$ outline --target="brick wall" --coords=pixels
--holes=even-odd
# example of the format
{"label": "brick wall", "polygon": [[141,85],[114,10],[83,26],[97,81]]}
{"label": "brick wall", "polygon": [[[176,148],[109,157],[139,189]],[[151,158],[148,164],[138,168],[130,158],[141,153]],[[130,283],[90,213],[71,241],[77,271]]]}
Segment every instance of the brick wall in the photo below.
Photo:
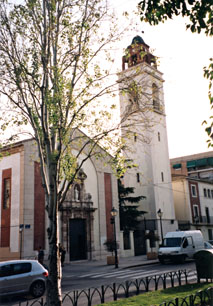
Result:
{"label": "brick wall", "polygon": [[40,170],[40,166],[38,162],[35,162],[34,165],[34,250],[38,250],[40,246],[44,249],[45,249],[45,197],[44,190],[42,186],[42,182]]}
{"label": "brick wall", "polygon": [[105,201],[106,219],[106,226],[107,240],[113,240],[113,226],[110,221],[111,217],[112,201],[112,191],[111,178],[111,174],[109,173],[104,173],[104,177],[105,193]]}
{"label": "brick wall", "polygon": [[[6,169],[2,171],[2,185],[1,204],[1,237],[0,246],[3,247],[9,247],[10,245],[10,231],[11,221],[10,217],[11,215],[11,200],[12,182],[11,178],[12,174],[12,169],[10,168],[11,169]],[[4,207],[4,197],[5,197],[4,193],[5,189],[5,180],[8,179],[9,181],[9,187],[10,185],[8,196],[8,203],[7,207]]]}

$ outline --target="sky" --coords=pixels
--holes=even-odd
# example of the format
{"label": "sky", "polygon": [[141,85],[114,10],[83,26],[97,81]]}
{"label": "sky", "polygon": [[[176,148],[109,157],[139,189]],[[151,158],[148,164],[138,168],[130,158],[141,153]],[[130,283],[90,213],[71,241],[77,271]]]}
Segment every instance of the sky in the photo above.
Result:
{"label": "sky", "polygon": [[[170,158],[178,157],[188,155],[204,152],[213,149],[208,149],[207,142],[207,136],[204,125],[202,127],[202,122],[211,116],[210,105],[208,97],[208,80],[204,79],[203,74],[203,67],[209,65],[209,58],[213,56],[213,39],[205,36],[204,34],[191,33],[190,30],[186,30],[185,21],[182,17],[178,17],[173,20],[169,20],[162,24],[155,26],[151,26],[146,23],[142,23],[139,18],[136,22],[135,30],[128,32],[126,36],[120,41],[120,50],[116,54],[116,63],[121,70],[121,63],[124,49],[131,44],[132,38],[139,34],[149,46],[155,56],[159,57],[159,69],[162,73],[165,81],[164,86],[164,94],[167,123],[169,154]],[[109,0],[110,4],[119,15],[120,26],[122,27],[121,14],[124,11],[128,11],[132,16],[132,9],[136,10],[138,0]]]}
{"label": "sky", "polygon": [[[204,79],[203,74],[203,67],[209,65],[209,58],[213,56],[213,39],[205,36],[204,34],[191,33],[185,26],[185,20],[181,17],[177,17],[173,20],[169,20],[162,24],[155,26],[151,26],[145,23],[137,22],[136,30],[131,33],[121,42],[128,46],[134,36],[139,35],[144,39],[145,43],[149,45],[155,55],[159,57],[160,64],[158,69],[164,74],[164,94],[167,119],[167,127],[169,151],[170,158],[194,154],[209,151],[206,141],[207,137],[204,126],[202,126],[202,122],[208,119],[211,114],[208,96],[208,80]],[[117,0],[115,5],[118,12],[126,9],[131,15],[131,9],[136,6],[138,1],[132,0]]]}

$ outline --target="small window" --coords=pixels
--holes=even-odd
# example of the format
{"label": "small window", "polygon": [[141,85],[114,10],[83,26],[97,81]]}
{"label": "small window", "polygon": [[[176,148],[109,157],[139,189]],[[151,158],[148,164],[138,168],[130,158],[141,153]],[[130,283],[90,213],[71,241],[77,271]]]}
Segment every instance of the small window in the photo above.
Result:
{"label": "small window", "polygon": [[208,229],[208,232],[209,240],[213,240],[213,234],[212,229]]}
{"label": "small window", "polygon": [[137,182],[140,182],[140,173],[137,173]]}
{"label": "small window", "polygon": [[165,173],[161,172],[161,179],[163,183],[164,181],[164,174]]}
{"label": "small window", "polygon": [[198,205],[193,205],[193,210],[194,218],[194,222],[198,223],[199,221],[199,212]]}
{"label": "small window", "polygon": [[197,197],[197,192],[196,185],[191,185],[191,191],[192,197]]}
{"label": "small window", "polygon": [[5,178],[3,182],[3,209],[8,209],[10,205],[10,187],[11,183],[10,178]]}
{"label": "small window", "polygon": [[152,92],[153,106],[154,110],[160,111],[158,110],[160,110],[159,95],[159,90],[156,84],[153,83],[152,86]]}
{"label": "small window", "polygon": [[182,166],[181,163],[177,163],[179,164],[175,164],[171,167],[173,167],[173,169],[178,170],[180,170]]}
{"label": "small window", "polygon": [[158,140],[160,143],[160,132],[158,132]]}
{"label": "small window", "polygon": [[211,197],[210,189],[207,190],[208,194],[208,198],[212,198]]}
{"label": "small window", "polygon": [[207,197],[207,192],[206,188],[203,189],[204,195],[204,197]]}
{"label": "small window", "polygon": [[135,133],[134,138],[134,142],[137,142],[137,135]]}
{"label": "small window", "polygon": [[125,250],[131,249],[131,244],[130,235],[129,231],[124,231],[123,234],[124,249]]}
{"label": "small window", "polygon": [[210,223],[210,220],[209,209],[210,208],[206,207],[205,206],[206,218],[207,223]]}

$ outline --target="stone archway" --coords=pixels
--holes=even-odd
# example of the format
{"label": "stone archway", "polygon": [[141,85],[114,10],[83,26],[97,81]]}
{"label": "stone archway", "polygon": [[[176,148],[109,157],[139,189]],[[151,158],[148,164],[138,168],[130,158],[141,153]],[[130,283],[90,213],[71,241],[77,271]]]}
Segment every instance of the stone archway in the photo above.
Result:
{"label": "stone archway", "polygon": [[84,182],[87,177],[85,173],[81,170],[78,180],[72,187],[68,193],[66,198],[60,210],[61,212],[61,242],[67,250],[69,260],[92,259],[92,255],[94,240],[94,211],[96,210],[93,206],[92,198],[90,194],[86,192]]}

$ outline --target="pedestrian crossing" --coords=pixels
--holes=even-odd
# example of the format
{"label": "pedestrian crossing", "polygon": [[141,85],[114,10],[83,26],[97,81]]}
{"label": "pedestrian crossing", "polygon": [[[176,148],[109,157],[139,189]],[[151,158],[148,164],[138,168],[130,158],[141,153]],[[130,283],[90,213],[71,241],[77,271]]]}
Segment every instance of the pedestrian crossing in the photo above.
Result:
{"label": "pedestrian crossing", "polygon": [[[146,269],[130,270],[132,269],[125,269],[117,271],[98,273],[89,273],[77,276],[79,277],[77,278],[83,278],[98,279],[98,278],[102,279],[106,279],[110,278],[122,280],[126,279],[133,280],[140,278],[148,277],[160,274],[171,272],[171,270],[165,270],[163,271],[159,269],[154,269],[149,271]],[[192,280],[197,278],[196,274],[194,271],[190,271],[187,277],[188,280]],[[182,279],[186,278],[184,277],[186,276],[182,275]]]}

